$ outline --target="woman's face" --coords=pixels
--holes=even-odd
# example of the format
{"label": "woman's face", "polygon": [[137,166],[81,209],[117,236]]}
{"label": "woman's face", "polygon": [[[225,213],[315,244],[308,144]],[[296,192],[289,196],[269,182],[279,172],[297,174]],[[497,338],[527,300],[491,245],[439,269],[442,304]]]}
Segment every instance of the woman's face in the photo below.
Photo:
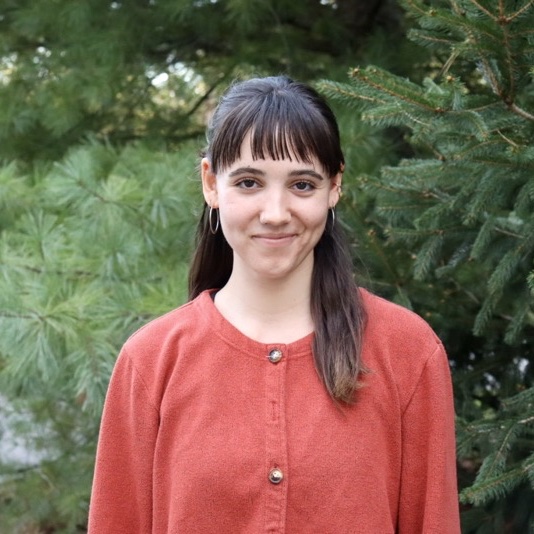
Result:
{"label": "woman's face", "polygon": [[313,250],[325,229],[329,208],[334,207],[339,199],[341,173],[330,179],[316,158],[311,163],[299,162],[296,158],[275,160],[271,159],[253,159],[251,151],[249,136],[243,142],[239,159],[215,175],[207,158],[202,160],[202,176],[204,197],[209,206],[219,209],[220,220],[223,233],[234,253],[234,274],[238,273],[255,278],[280,279],[302,274],[311,275],[313,264]]}

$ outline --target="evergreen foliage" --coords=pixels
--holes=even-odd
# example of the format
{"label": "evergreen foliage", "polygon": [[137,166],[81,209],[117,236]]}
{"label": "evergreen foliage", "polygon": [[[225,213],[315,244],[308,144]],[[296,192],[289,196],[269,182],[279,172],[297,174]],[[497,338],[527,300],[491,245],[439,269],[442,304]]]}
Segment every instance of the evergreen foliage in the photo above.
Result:
{"label": "evergreen foliage", "polygon": [[[349,83],[324,82],[319,87],[337,102],[347,162],[343,198],[337,214],[352,237],[363,283],[430,319],[445,342],[453,365],[458,417],[458,441],[465,533],[533,532],[534,375],[533,166],[533,69],[534,2],[525,0],[406,0],[401,2],[414,25],[408,42],[394,34],[400,19],[394,1],[194,0],[120,1],[4,0],[0,17],[0,282],[0,439],[17,440],[33,453],[30,463],[0,456],[0,532],[75,532],[84,530],[101,405],[113,364],[122,341],[138,326],[181,303],[186,297],[186,270],[200,198],[196,172],[199,136],[218,92],[235,76],[284,72],[307,82],[323,76],[338,81],[350,62],[377,66],[352,69]],[[373,20],[386,29],[368,36]]]}
{"label": "evergreen foliage", "polygon": [[[335,73],[337,65],[358,49],[366,25],[370,27],[380,11],[394,11],[391,0],[369,0],[364,3],[348,0],[328,1],[258,0],[254,1],[232,0],[159,0],[155,1],[67,0],[3,0],[0,16],[0,158],[58,158],[69,147],[84,140],[90,133],[117,143],[140,139],[163,140],[171,146],[203,133],[205,116],[198,112],[215,91],[241,73],[289,73],[302,80]],[[197,76],[201,76],[202,85],[190,83]]]}
{"label": "evergreen foliage", "polygon": [[[186,297],[186,270],[201,198],[196,176],[199,137],[218,93],[233,77],[285,73],[307,82],[324,75],[338,80],[377,21],[388,30],[374,37],[366,51],[369,56],[399,62],[397,51],[386,45],[399,21],[399,11],[393,0],[352,1],[236,0],[164,0],[131,2],[104,0],[3,0],[0,15],[0,323],[0,523],[0,532],[84,532],[102,400],[119,347],[132,330],[181,303]],[[349,147],[347,161],[352,171],[373,173],[386,160],[388,147],[378,130],[342,117]],[[6,453],[5,444],[21,445],[23,456],[11,447]],[[346,206],[354,205],[356,199],[346,196]]]}
{"label": "evergreen foliage", "polygon": [[13,419],[13,413],[19,413],[14,430],[35,457],[35,464],[19,463],[8,458],[0,464],[0,532],[48,531],[73,533],[85,524],[99,419],[104,395],[118,350],[128,334],[150,319],[177,306],[186,300],[188,260],[200,202],[200,190],[196,174],[198,146],[189,144],[175,154],[157,152],[142,146],[131,146],[119,151],[96,142],[70,151],[60,162],[41,168],[27,176],[13,165],[8,165],[0,171],[0,188],[4,191],[0,243],[0,362],[1,420]]}
{"label": "evergreen foliage", "polygon": [[[534,2],[530,0],[402,0],[402,5],[415,24],[407,36],[430,52],[431,60],[416,69],[424,76],[407,78],[375,66],[352,69],[347,83],[322,82],[324,93],[356,109],[366,122],[404,134],[398,150],[405,156],[397,164],[384,167],[379,175],[362,175],[359,180],[363,193],[373,199],[374,210],[367,217],[373,233],[388,240],[387,257],[400,257],[399,267],[384,275],[383,291],[431,319],[446,343],[453,364],[458,417],[458,440],[463,490],[460,497],[465,505],[464,532],[534,532],[534,398],[532,392],[534,353],[534,112]],[[410,265],[410,275],[400,271]],[[469,473],[478,472],[473,482]]]}

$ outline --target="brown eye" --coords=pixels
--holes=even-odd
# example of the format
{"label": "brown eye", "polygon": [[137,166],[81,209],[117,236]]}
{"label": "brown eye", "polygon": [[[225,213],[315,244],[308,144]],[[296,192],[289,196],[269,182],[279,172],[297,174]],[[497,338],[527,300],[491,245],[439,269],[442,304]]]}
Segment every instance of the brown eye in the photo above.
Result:
{"label": "brown eye", "polygon": [[254,188],[257,184],[257,182],[255,180],[251,179],[244,179],[237,183],[238,187],[240,187],[246,189],[250,189]]}
{"label": "brown eye", "polygon": [[294,184],[295,189],[296,189],[301,192],[304,192],[311,191],[316,188],[315,187],[312,183],[303,181],[301,181]]}

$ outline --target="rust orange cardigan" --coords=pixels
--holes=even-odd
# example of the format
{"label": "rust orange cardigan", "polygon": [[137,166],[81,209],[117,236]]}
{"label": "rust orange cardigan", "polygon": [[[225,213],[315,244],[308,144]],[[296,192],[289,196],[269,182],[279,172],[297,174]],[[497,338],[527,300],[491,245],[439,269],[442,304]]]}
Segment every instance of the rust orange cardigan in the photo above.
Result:
{"label": "rust orange cardigan", "polygon": [[417,315],[362,290],[369,321],[365,331],[363,359],[371,373],[364,375],[355,406],[336,408],[317,377],[311,355],[312,334],[292,344],[262,344],[245,337],[219,314],[208,292],[143,327],[127,341],[117,362],[108,391],[100,433],[89,520],[89,534],[235,534],[239,533],[340,534],[455,534],[460,533],[456,483],[454,417],[449,367],[442,345],[427,324]]}

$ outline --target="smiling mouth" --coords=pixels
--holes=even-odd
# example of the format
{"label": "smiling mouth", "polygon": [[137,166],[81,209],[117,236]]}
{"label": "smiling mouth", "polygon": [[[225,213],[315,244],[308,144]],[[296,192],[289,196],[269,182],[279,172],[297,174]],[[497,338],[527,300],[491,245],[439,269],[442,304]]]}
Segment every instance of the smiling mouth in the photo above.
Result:
{"label": "smiling mouth", "polygon": [[288,244],[293,241],[297,234],[276,234],[278,235],[270,234],[262,234],[256,235],[253,238],[267,245],[274,246],[283,246]]}

